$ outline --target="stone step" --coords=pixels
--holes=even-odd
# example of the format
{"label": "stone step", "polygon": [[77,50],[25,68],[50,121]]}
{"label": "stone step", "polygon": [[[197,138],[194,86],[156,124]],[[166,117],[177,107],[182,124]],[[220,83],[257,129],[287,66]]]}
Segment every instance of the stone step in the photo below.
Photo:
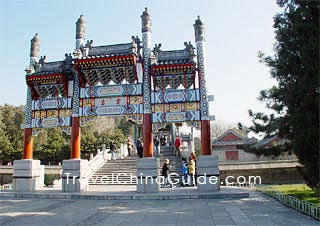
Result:
{"label": "stone step", "polygon": [[136,185],[136,181],[131,182],[129,181],[122,181],[118,183],[113,183],[106,181],[102,181],[104,182],[89,182],[89,185]]}
{"label": "stone step", "polygon": [[136,169],[132,170],[125,169],[123,170],[108,170],[102,171],[98,171],[94,174],[101,174],[116,173],[135,173],[136,171]]}
{"label": "stone step", "polygon": [[[90,177],[90,181],[92,178],[93,180],[98,179],[108,180],[113,178],[114,179],[118,177],[119,180],[122,179],[134,178],[136,177],[136,174],[128,174],[122,175],[122,174],[118,176],[114,174],[115,175],[110,174],[108,175],[97,175]],[[180,175],[178,174],[172,174],[171,172],[171,178],[180,178]],[[160,177],[160,174],[159,175]],[[176,176],[177,175],[179,176]]]}
{"label": "stone step", "polygon": [[[121,172],[121,175],[132,175],[130,174],[135,175],[136,173],[136,171],[126,171],[120,172],[116,171],[118,172],[114,172],[100,173],[96,173],[92,176],[97,176],[106,175],[108,176],[113,174],[114,175],[120,174]],[[180,175],[180,170],[172,170],[168,171],[171,173],[175,173],[179,175]],[[159,174],[160,172],[162,170],[159,170]]]}
{"label": "stone step", "polygon": [[[107,161],[100,169],[96,171],[94,175],[90,178],[89,183],[91,185],[136,185],[136,178],[135,180],[136,173],[136,167],[137,157],[126,157],[126,158]],[[159,175],[161,175],[162,166],[165,159],[169,159],[172,167],[169,172],[172,173],[178,174],[178,176],[172,175],[171,179],[176,180],[181,178],[180,173],[181,175],[181,158],[173,156],[173,146],[169,147],[161,147],[161,151],[159,156],[160,166],[159,171]],[[116,180],[118,174],[122,174]]]}
{"label": "stone step", "polygon": [[129,168],[105,168],[98,170],[101,171],[105,172],[112,171],[129,171],[136,170],[136,167],[131,167]]}

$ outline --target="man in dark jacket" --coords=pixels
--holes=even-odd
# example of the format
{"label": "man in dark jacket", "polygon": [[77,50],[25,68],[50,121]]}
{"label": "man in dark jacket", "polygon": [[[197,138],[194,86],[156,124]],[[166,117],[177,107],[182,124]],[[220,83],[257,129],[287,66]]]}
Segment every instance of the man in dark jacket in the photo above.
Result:
{"label": "man in dark jacket", "polygon": [[137,141],[136,148],[137,146],[137,151],[139,158],[143,158],[143,142],[140,137],[139,137]]}
{"label": "man in dark jacket", "polygon": [[157,135],[154,139],[154,157],[157,157],[160,153],[160,141]]}
{"label": "man in dark jacket", "polygon": [[169,164],[170,160],[169,162],[169,159],[165,159],[162,169],[161,175],[163,176],[164,180],[164,182],[162,186],[160,187],[164,187],[168,185],[172,188],[173,188],[173,184],[172,186],[170,179],[169,181],[169,170],[171,167]]}
{"label": "man in dark jacket", "polygon": [[115,153],[116,147],[113,140],[110,141],[110,146],[111,160],[115,160]]}

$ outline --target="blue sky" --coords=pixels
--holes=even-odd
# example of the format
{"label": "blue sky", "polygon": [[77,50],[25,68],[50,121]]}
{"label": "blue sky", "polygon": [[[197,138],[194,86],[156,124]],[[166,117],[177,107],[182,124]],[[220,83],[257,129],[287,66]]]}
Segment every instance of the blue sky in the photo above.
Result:
{"label": "blue sky", "polygon": [[82,13],[87,21],[86,39],[94,39],[94,45],[104,45],[130,42],[132,34],[141,37],[141,21],[140,16],[147,5],[152,15],[152,40],[153,44],[161,42],[163,50],[182,49],[184,41],[191,41],[194,45],[194,35],[193,24],[198,14],[205,24],[207,48],[207,75],[209,94],[215,95],[215,101],[210,105],[211,115],[215,115],[216,119],[228,122],[238,122],[251,123],[247,111],[249,109],[265,111],[265,107],[256,99],[260,90],[269,87],[276,83],[270,78],[269,69],[258,61],[257,55],[259,50],[271,55],[274,41],[273,16],[280,11],[274,0],[199,0],[195,1],[181,0],[172,1],[166,0],[143,1],[135,0],[115,0],[111,1],[95,0],[91,1],[59,0],[54,1],[42,0],[0,0],[0,78],[0,104],[7,103],[15,105],[25,104],[26,87],[24,70],[29,62],[30,39],[38,32],[41,40],[41,55],[47,55],[47,61],[64,60],[64,54],[73,52],[75,43],[75,22]]}

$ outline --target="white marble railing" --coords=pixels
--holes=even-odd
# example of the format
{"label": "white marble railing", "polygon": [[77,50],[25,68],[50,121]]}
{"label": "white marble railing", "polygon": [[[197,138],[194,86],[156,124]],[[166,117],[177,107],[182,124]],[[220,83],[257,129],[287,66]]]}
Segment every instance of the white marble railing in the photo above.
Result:
{"label": "white marble railing", "polygon": [[12,190],[12,184],[5,184],[1,186],[0,184],[0,190]]}
{"label": "white marble railing", "polygon": [[[107,153],[111,150],[110,149],[106,149],[106,145],[104,143],[102,146],[102,150],[98,149],[97,148],[97,152],[95,156],[94,157],[91,153],[90,158],[88,163],[87,176],[89,178],[98,170],[109,160],[111,160],[111,153]],[[127,144],[121,144],[119,149],[116,150],[115,155],[116,159],[119,158],[121,159],[127,156],[128,156]],[[60,189],[62,185],[62,180],[61,178],[58,180],[54,180],[53,185],[54,188]],[[61,172],[62,174],[62,169]]]}
{"label": "white marble railing", "polygon": [[107,160],[107,155],[108,149],[105,148],[105,145],[102,150],[98,149],[96,154],[93,158],[93,154],[90,155],[90,157],[88,167],[88,176],[92,176]]}

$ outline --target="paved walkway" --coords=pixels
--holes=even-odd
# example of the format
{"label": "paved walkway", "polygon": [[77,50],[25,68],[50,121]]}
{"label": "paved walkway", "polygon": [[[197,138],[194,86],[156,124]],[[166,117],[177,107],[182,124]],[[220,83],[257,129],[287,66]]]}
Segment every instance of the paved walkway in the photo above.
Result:
{"label": "paved walkway", "polygon": [[272,199],[254,191],[249,191],[251,198],[235,199],[199,199],[167,200],[94,200],[72,199],[33,199],[23,198],[1,197],[0,204],[0,225],[72,225],[76,226],[81,225],[108,225],[127,226],[138,225],[143,226],[160,225],[164,226],[177,225],[181,225],[185,226],[192,225],[239,225],[243,226],[256,225],[286,225],[290,226],[301,225],[319,225],[319,222],[292,209],[286,207]]}
{"label": "paved walkway", "polygon": [[37,191],[27,192],[13,192],[10,190],[4,191],[0,191],[0,198],[33,198],[56,199],[71,199],[104,200],[169,200],[192,199],[197,199],[230,198],[246,198],[250,196],[247,190],[238,189],[237,187],[222,187],[220,191],[198,191],[196,187],[188,187],[160,188],[160,191],[157,193],[136,193],[136,185],[90,185],[88,191],[84,192],[61,192],[61,188],[59,190],[46,187],[42,189]]}

